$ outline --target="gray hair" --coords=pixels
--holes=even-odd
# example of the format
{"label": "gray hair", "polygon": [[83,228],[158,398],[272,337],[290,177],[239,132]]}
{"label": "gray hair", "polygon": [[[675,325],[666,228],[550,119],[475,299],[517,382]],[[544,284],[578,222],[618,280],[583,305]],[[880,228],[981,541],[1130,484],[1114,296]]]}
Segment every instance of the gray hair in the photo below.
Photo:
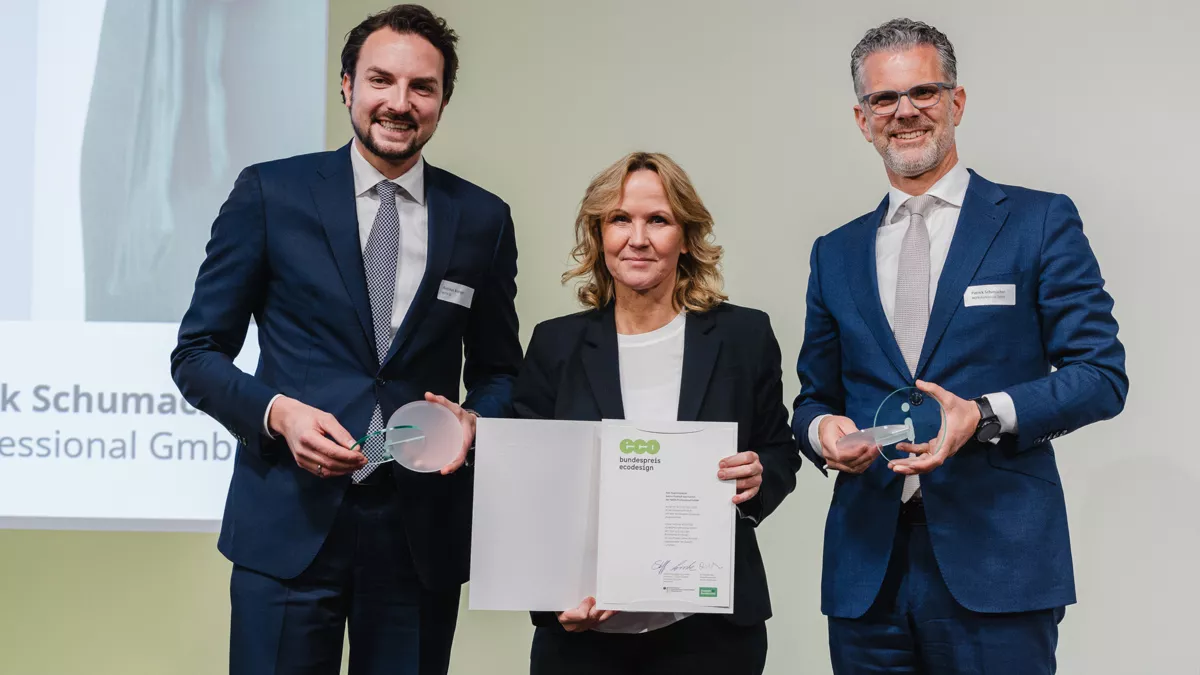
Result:
{"label": "gray hair", "polygon": [[855,47],[851,55],[851,69],[856,95],[860,98],[864,93],[864,66],[866,58],[873,53],[884,51],[898,51],[910,49],[922,45],[928,45],[937,49],[943,73],[948,83],[953,85],[957,85],[957,62],[952,44],[944,34],[935,28],[925,23],[905,18],[896,18],[868,31]]}

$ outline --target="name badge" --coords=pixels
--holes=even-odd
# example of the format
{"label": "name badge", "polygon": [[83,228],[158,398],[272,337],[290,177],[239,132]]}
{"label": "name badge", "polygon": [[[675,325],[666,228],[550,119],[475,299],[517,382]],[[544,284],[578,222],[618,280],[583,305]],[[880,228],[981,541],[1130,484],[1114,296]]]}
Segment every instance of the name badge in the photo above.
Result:
{"label": "name badge", "polygon": [[964,295],[964,307],[981,306],[1012,306],[1016,304],[1016,284],[994,284],[992,285],[978,285],[968,287]]}
{"label": "name badge", "polygon": [[453,303],[469,309],[473,299],[474,289],[464,285],[445,280],[443,280],[440,285],[437,297],[439,300]]}

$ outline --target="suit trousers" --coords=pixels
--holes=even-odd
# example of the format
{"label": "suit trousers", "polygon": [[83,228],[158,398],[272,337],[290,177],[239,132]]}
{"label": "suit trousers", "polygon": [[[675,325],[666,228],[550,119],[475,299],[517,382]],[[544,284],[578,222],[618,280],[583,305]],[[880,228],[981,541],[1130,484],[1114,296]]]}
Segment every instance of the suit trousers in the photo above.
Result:
{"label": "suit trousers", "polygon": [[1055,673],[1058,626],[1065,613],[1065,607],[1018,613],[990,614],[968,611],[953,598],[938,568],[919,500],[914,500],[903,507],[892,553],[879,595],[865,614],[857,619],[829,617],[829,642],[834,675],[916,674],[927,675],[1051,675]]}
{"label": "suit trousers", "polygon": [[448,669],[451,645],[456,623],[460,589],[430,591],[419,584],[405,537],[396,485],[389,472],[388,479],[349,487],[328,537],[310,566],[295,579],[278,579],[235,564],[231,577],[231,616],[230,675],[335,675],[339,672],[347,624],[350,649],[349,670],[350,675],[444,675]]}
{"label": "suit trousers", "polygon": [[734,625],[721,615],[695,614],[658,630],[635,634],[593,632],[569,633],[558,626],[538,627],[535,632],[531,652],[531,675],[657,675],[673,673],[693,675],[761,675],[765,666],[767,647],[767,634],[764,621],[748,627]]}

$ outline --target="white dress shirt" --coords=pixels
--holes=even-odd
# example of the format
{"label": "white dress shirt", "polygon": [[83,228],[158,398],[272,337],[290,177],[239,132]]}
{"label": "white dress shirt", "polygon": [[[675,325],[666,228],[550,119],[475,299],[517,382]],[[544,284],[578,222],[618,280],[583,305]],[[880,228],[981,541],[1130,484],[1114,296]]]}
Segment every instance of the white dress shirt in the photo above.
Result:
{"label": "white dress shirt", "polygon": [[[925,218],[929,234],[930,250],[929,302],[931,312],[941,274],[943,270],[969,184],[970,174],[960,161],[925,193],[936,197],[937,201]],[[900,211],[903,204],[912,196],[892,186],[889,190],[889,202],[884,221],[878,228],[876,238],[876,270],[881,303],[889,325],[894,328],[895,302],[901,246],[910,222],[907,209]],[[1017,420],[1014,402],[1006,392],[985,395],[1001,425],[1001,433],[1017,433]],[[819,424],[827,415],[820,415],[809,425],[809,443],[815,451],[820,452]]]}
{"label": "white dress shirt", "polygon": [[[391,322],[391,335],[393,339],[413,302],[425,270],[428,251],[428,213],[425,190],[425,163],[422,156],[411,169],[393,181],[400,187],[395,196],[400,226],[398,256]],[[386,178],[362,156],[356,139],[351,145],[350,158],[354,180],[355,202],[361,251],[365,251],[380,205],[380,198],[375,186]],[[274,437],[268,425],[269,414],[274,402],[282,394],[277,394],[270,401],[264,413],[263,426],[266,435]]]}
{"label": "white dress shirt", "polygon": [[[680,313],[676,318],[661,328],[643,334],[629,335],[618,334],[619,376],[625,419],[633,421],[677,421],[682,377],[686,314]],[[659,612],[617,613],[594,630],[612,633],[642,633],[663,628],[690,615],[685,613]]]}

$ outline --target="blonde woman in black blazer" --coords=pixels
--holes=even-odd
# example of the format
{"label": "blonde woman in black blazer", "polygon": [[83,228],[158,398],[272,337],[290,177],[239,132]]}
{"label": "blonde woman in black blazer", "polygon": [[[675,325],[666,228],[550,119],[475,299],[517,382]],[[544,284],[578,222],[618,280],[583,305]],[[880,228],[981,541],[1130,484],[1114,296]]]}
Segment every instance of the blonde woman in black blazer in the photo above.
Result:
{"label": "blonde woman in black blazer", "polygon": [[738,452],[712,468],[720,478],[737,479],[737,509],[734,611],[733,615],[617,613],[597,610],[591,597],[563,613],[534,613],[535,634],[531,654],[531,675],[638,673],[762,673],[767,645],[765,621],[772,615],[765,571],[754,531],[795,487],[795,475],[801,463],[783,402],[779,347],[766,313],[729,304],[721,291],[720,248],[711,242],[713,221],[683,170],[664,154],[632,153],[599,174],[587,189],[576,224],[575,267],[563,280],[580,279],[579,298],[589,310],[543,322],[535,328],[514,393],[514,409],[518,417],[574,420],[627,419],[738,422]]}

